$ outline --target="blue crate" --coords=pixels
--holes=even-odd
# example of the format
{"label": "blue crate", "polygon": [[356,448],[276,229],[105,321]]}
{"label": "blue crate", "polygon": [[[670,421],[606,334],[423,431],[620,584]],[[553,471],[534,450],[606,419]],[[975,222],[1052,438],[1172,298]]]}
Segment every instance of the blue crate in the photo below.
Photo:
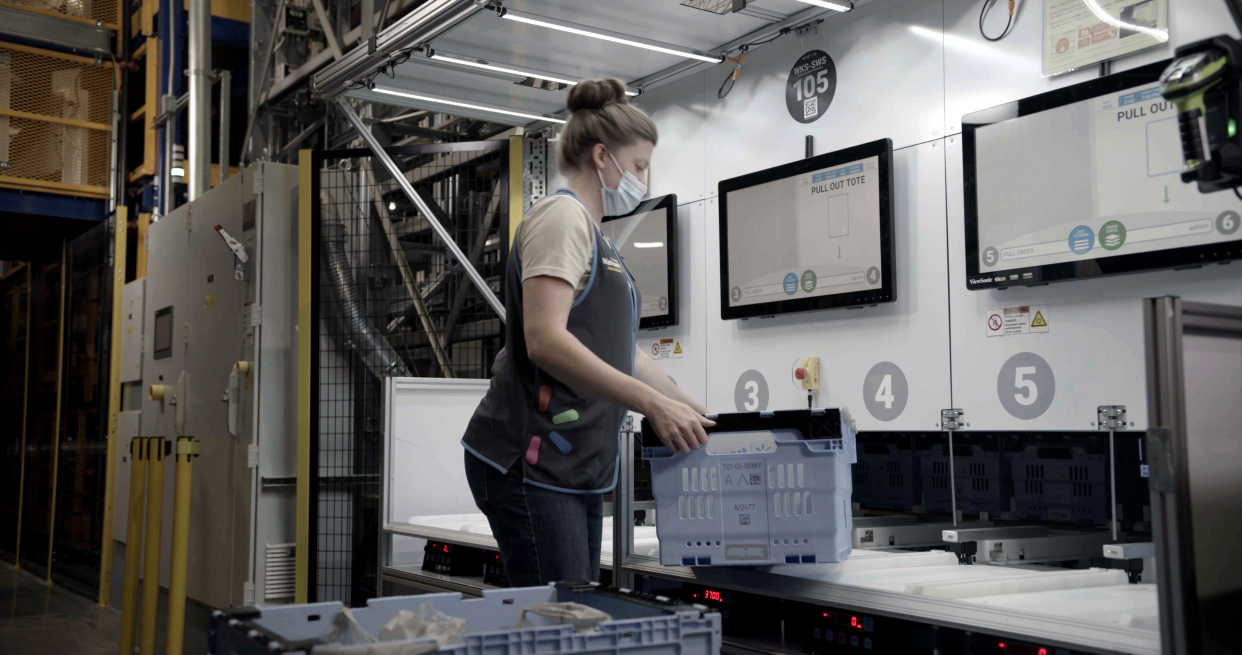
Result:
{"label": "blue crate", "polygon": [[851,495],[853,486],[850,465],[856,462],[855,429],[847,411],[835,409],[814,409],[790,411],[715,415],[707,446],[687,454],[675,454],[661,446],[648,421],[643,421],[643,457],[651,462],[662,565],[670,566],[748,566],[839,562],[851,553]]}
{"label": "blue crate", "polygon": [[[482,599],[468,599],[457,593],[371,599],[365,607],[351,610],[358,625],[376,636],[400,609],[417,613],[427,601],[446,615],[467,620],[470,631],[461,644],[439,646],[437,655],[625,655],[629,650],[635,655],[719,655],[722,636],[720,615],[704,606],[682,604],[664,597],[587,585],[554,584],[546,587],[485,591]],[[209,655],[306,655],[335,649],[319,638],[344,608],[340,601],[271,608],[243,608],[212,613],[209,635]],[[523,610],[532,605],[551,602],[575,602],[602,610],[614,618],[593,631],[577,633],[572,625],[557,624],[541,616],[526,615],[533,627],[517,628]],[[406,642],[382,642],[376,646],[390,647]],[[430,639],[416,639],[408,644],[434,641]]]}

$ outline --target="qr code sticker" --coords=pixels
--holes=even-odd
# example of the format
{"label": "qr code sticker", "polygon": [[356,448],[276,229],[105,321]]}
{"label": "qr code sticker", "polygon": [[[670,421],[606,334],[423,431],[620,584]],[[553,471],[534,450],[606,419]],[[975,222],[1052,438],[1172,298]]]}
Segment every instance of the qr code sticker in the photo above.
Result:
{"label": "qr code sticker", "polygon": [[746,526],[751,525],[751,514],[740,514],[739,517],[739,525]]}
{"label": "qr code sticker", "polygon": [[762,480],[760,474],[751,474],[749,481],[751,485],[762,485]]}
{"label": "qr code sticker", "polygon": [[812,118],[818,115],[817,96],[809,98],[804,101],[804,118]]}

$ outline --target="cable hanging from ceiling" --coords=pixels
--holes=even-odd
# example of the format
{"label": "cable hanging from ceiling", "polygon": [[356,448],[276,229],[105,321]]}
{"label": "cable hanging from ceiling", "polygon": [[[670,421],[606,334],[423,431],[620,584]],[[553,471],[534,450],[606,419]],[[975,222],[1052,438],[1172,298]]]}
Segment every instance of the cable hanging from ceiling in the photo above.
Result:
{"label": "cable hanging from ceiling", "polygon": [[984,29],[984,24],[986,17],[996,0],[984,0],[979,19],[979,29],[981,36],[987,40],[994,42],[999,41],[1006,37],[1010,32],[1014,24],[1016,0],[1008,0],[1008,16],[1006,26],[999,36],[992,37],[987,34]]}
{"label": "cable hanging from ceiling", "polygon": [[[782,28],[775,34],[769,37],[740,45],[724,53],[725,61],[735,64],[720,86],[717,95],[718,99],[723,99],[730,93],[742,69],[742,63],[745,55],[751,47],[762,46],[773,42],[786,35],[817,26],[823,22],[823,18],[817,18],[797,26],[790,26]],[[739,54],[736,58],[727,55],[735,51]],[[852,12],[853,3],[848,4]]]}

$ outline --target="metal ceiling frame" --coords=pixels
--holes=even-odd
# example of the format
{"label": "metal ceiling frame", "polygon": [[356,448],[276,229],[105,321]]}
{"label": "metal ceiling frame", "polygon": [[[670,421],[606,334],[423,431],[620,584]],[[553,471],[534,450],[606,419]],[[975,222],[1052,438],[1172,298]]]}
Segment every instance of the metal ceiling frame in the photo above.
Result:
{"label": "metal ceiling frame", "polygon": [[[349,90],[348,83],[373,76],[388,67],[403,51],[425,43],[447,32],[480,11],[492,11],[471,0],[432,0],[378,34],[374,51],[360,46],[314,76],[313,90],[332,100]],[[744,44],[774,36],[787,29],[842,12],[811,5],[807,9],[729,41],[715,48],[703,51],[707,55],[724,57]],[[678,63],[629,82],[628,86],[639,93],[659,86],[682,76],[717,64],[692,60]],[[855,9],[874,0],[856,0]],[[472,58],[468,53],[454,53],[462,58]],[[519,67],[504,65],[515,69]]]}

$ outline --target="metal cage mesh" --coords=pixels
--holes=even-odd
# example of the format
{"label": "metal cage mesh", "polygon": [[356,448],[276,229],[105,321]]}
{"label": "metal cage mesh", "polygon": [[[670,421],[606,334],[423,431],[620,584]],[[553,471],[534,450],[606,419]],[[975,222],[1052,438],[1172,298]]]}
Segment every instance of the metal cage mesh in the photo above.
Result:
{"label": "metal cage mesh", "polygon": [[12,44],[2,44],[0,48],[0,186],[106,197],[109,172],[109,141],[115,75],[111,64],[98,64],[89,59]]}
{"label": "metal cage mesh", "polygon": [[[357,606],[376,594],[383,426],[383,378],[395,376],[485,378],[502,343],[502,324],[426,220],[367,150],[316,154],[315,222],[317,359],[312,388],[316,395],[312,473],[312,592],[316,601],[337,600]],[[393,148],[390,153],[441,222],[496,293],[500,295],[507,244],[509,195],[507,140]]]}
{"label": "metal cage mesh", "polygon": [[46,12],[52,12],[71,17],[88,19],[115,26],[118,22],[118,0],[3,0],[0,4],[23,9],[31,9]]}

